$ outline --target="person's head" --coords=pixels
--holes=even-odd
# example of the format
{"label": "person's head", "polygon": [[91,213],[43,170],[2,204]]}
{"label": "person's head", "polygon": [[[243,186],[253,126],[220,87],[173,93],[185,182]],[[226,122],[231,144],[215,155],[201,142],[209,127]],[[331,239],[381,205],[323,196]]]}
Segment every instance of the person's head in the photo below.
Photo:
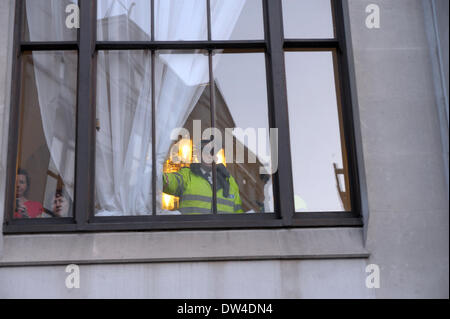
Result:
{"label": "person's head", "polygon": [[16,197],[19,198],[27,196],[29,188],[30,183],[30,179],[27,171],[23,169],[19,168],[17,172],[16,179]]}
{"label": "person's head", "polygon": [[57,190],[56,190],[54,198],[52,207],[52,211],[57,215],[61,217],[66,217],[70,216],[69,211],[71,210],[72,202],[69,195],[68,194],[64,189],[59,189]]}

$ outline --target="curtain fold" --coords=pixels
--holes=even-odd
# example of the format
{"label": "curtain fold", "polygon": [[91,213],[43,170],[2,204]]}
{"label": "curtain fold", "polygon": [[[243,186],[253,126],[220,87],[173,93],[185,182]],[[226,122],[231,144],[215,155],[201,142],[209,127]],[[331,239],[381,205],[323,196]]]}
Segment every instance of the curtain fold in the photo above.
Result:
{"label": "curtain fold", "polygon": [[97,41],[123,41],[127,40],[142,41],[149,41],[151,36],[150,25],[151,1],[147,0],[97,0]]}
{"label": "curtain fold", "polygon": [[[72,82],[77,77],[70,73],[77,64],[77,55],[72,52],[63,51],[53,52],[33,52],[34,72],[43,129],[50,156],[64,184],[69,195],[73,200],[74,190],[75,137],[76,87]],[[66,16],[65,7],[75,2],[68,0],[26,0],[27,33],[30,41],[53,41],[74,40],[73,35],[65,25]]]}
{"label": "curtain fold", "polygon": [[[97,63],[97,115],[99,126],[96,149],[96,208],[99,216],[151,214],[152,204],[152,160],[151,151],[152,139],[155,138],[158,181],[157,189],[161,189],[161,173],[171,142],[168,136],[172,129],[182,126],[197,102],[208,82],[208,64],[204,62],[205,56],[198,54],[162,54],[157,56],[155,67],[156,88],[155,97],[157,106],[156,137],[151,136],[151,61],[149,51],[99,52]],[[66,154],[68,149],[75,149],[74,108],[70,102],[76,100],[76,93],[69,90],[64,74],[71,57],[63,52],[49,55],[33,53],[35,77],[45,137],[53,161],[72,198],[74,177],[69,168],[76,154]],[[155,38],[169,40],[206,40],[206,0],[156,0],[155,5],[156,23]],[[127,33],[125,40],[147,39],[149,29],[145,25],[145,14],[135,10],[141,1],[113,0],[105,2],[109,5],[100,6],[98,26],[99,37],[116,41],[124,25]],[[27,0],[27,17],[30,41],[39,41],[51,34],[54,41],[67,40],[67,29],[65,25],[65,6],[73,1],[49,0],[45,1]],[[216,32],[223,39],[229,38],[246,0],[212,1],[212,22]],[[159,191],[156,197],[160,206],[161,196]],[[51,19],[43,19],[47,14]]]}
{"label": "curtain fold", "polygon": [[[155,73],[155,79],[158,84],[156,98],[157,107],[156,116],[156,155],[157,183],[156,187],[157,191],[157,205],[161,208],[162,190],[162,180],[163,166],[172,142],[169,137],[172,130],[182,127],[198,101],[209,81],[208,74],[208,58],[200,54],[189,55],[171,54],[161,56],[157,63],[158,67]],[[191,68],[195,72],[188,72]]]}
{"label": "curtain fold", "polygon": [[152,207],[151,200],[152,139],[151,98],[151,62],[150,51],[114,51],[112,52],[100,52],[98,56],[97,79],[97,112],[99,127],[97,134],[96,157],[96,196],[98,215],[134,215],[145,212],[150,212]]}
{"label": "curtain fold", "polygon": [[[195,106],[209,81],[209,73],[207,57],[201,54],[173,54],[165,52],[156,56],[155,71],[156,137],[151,137],[151,110],[150,53],[143,53],[138,62],[129,60],[132,53],[107,53],[98,56],[97,109],[100,126],[97,142],[97,165],[96,188],[98,216],[151,214],[152,200],[151,178],[152,174],[152,161],[151,152],[152,138],[155,138],[157,179],[156,195],[158,208],[161,204],[162,175],[164,162],[172,142],[167,136],[174,129],[183,126],[190,113]],[[195,40],[203,39],[207,31],[201,15],[206,12],[203,6],[206,2],[202,0],[186,1],[176,0],[172,1],[155,1],[156,23],[158,27],[155,31],[155,39],[174,40],[186,39]],[[244,0],[218,1],[213,9],[213,15],[221,28],[223,37],[229,37],[233,29],[226,21],[236,22],[245,2]],[[132,78],[132,73],[145,74],[140,79]],[[187,15],[193,23],[182,23]],[[127,37],[136,38],[132,33]],[[118,15],[126,13],[118,11]],[[136,101],[133,96],[139,96]]]}

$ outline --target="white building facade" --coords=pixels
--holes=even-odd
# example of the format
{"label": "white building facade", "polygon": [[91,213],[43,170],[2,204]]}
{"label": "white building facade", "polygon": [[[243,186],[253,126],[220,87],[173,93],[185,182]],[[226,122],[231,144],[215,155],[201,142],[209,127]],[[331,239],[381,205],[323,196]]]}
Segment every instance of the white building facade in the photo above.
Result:
{"label": "white building facade", "polygon": [[[97,231],[9,231],[5,221],[0,260],[0,298],[448,298],[449,294],[448,91],[448,0],[342,0],[343,25],[346,38],[350,94],[356,150],[354,156],[359,175],[353,182],[357,188],[361,223],[349,224],[265,227],[192,228],[116,229]],[[2,0],[0,6],[0,130],[2,154],[0,172],[0,213],[6,214],[5,205],[7,182],[9,117],[13,102],[14,19],[17,0]],[[66,267],[71,263],[79,266],[79,288],[66,288]],[[226,80],[220,85],[226,101]],[[305,199],[311,207],[314,200]],[[297,120],[290,118],[291,127]],[[291,129],[291,148],[294,133]]]}

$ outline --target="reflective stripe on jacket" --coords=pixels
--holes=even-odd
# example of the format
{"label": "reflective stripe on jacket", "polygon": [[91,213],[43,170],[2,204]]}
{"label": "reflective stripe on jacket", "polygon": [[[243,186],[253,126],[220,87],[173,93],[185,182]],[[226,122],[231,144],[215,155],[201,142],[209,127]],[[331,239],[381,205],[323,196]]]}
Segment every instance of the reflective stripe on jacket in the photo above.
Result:
{"label": "reflective stripe on jacket", "polygon": [[[212,185],[203,177],[192,172],[190,168],[182,168],[180,171],[172,173],[164,173],[163,178],[163,192],[180,198],[180,206],[179,211],[184,214],[208,214],[212,213]],[[216,194],[217,202],[217,213],[243,213],[242,204],[239,194],[239,187],[231,175],[227,179],[230,186],[228,198],[223,196],[223,189],[219,189]]]}

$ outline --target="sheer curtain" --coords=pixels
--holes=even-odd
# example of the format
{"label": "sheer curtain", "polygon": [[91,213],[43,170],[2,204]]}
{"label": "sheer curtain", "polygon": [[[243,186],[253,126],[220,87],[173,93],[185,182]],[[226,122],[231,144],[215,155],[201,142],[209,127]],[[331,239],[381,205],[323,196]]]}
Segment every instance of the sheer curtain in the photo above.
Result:
{"label": "sheer curtain", "polygon": [[[69,74],[72,70],[76,70],[77,56],[74,52],[33,52],[34,71],[39,104],[45,138],[50,154],[51,159],[64,183],[69,196],[73,199],[75,150],[75,134],[76,86],[73,82],[76,78],[76,74]],[[28,36],[30,41],[51,41],[76,40],[76,32],[70,30],[65,26],[66,16],[65,8],[69,4],[76,3],[76,1],[66,0],[26,0],[26,17],[28,28]]]}
{"label": "sheer curtain", "polygon": [[[97,108],[100,129],[97,136],[96,196],[97,200],[98,216],[150,214],[152,205],[152,159],[151,152],[152,138],[155,138],[157,178],[157,205],[161,205],[161,176],[163,165],[171,144],[168,136],[173,129],[183,126],[190,113],[196,104],[209,80],[207,57],[201,54],[178,54],[166,52],[157,55],[155,66],[156,137],[151,137],[151,66],[150,53],[142,52],[138,54],[131,52],[111,52],[98,55]],[[157,26],[154,38],[162,40],[201,40],[207,33],[204,0],[184,1],[177,0],[171,1],[155,1],[155,19]],[[236,22],[246,0],[216,1],[211,13],[217,24],[222,26],[223,37],[229,37],[233,30],[228,21]],[[115,8],[117,14],[127,15],[126,8],[130,5],[129,1]],[[185,23],[184,17],[188,17],[193,23]],[[140,38],[129,33],[129,38]]]}
{"label": "sheer curtain", "polygon": [[[209,81],[209,70],[207,57],[201,54],[190,55],[176,54],[165,54],[160,56],[158,63],[160,70],[156,69],[157,111],[156,127],[157,187],[157,207],[161,207],[162,178],[163,166],[172,142],[168,137],[172,130],[183,126],[202,94],[205,86]],[[156,20],[159,27],[155,31],[155,39],[176,40],[182,39],[197,40],[206,39],[207,32],[206,17],[202,16],[206,13],[206,1],[196,0],[190,2],[181,0],[163,1],[165,0],[155,1],[155,10],[159,19]],[[219,31],[215,34],[221,39],[229,39],[244,6],[246,0],[212,0],[211,5],[211,17],[212,29]],[[216,58],[213,65],[217,65],[220,60]]]}
{"label": "sheer curtain", "polygon": [[151,198],[152,141],[151,98],[151,60],[149,51],[115,51],[111,52],[99,52],[98,56],[97,77],[97,108],[98,126],[96,152],[96,196],[98,215],[134,215],[145,212],[150,212],[152,207]]}
{"label": "sheer curtain", "polygon": [[[96,153],[96,207],[99,215],[125,215],[150,214],[152,205],[151,173],[152,165],[151,147],[152,143],[151,128],[151,61],[149,52],[138,51],[99,52],[97,66],[97,111],[98,125]],[[159,54],[155,64],[157,116],[156,121],[156,144],[158,183],[160,182],[163,164],[171,143],[168,137],[172,129],[182,126],[204,90],[203,84],[208,82],[208,64],[203,62],[206,57],[199,54]],[[53,160],[69,192],[73,197],[73,172],[68,172],[66,162],[74,160],[74,154],[62,155],[68,148],[60,145],[75,146],[74,107],[66,101],[76,101],[75,92],[66,89],[64,71],[68,57],[62,53],[55,55],[36,54],[35,74],[39,101],[45,136]],[[206,0],[156,0],[155,5],[155,38],[170,40],[183,39],[187,40],[206,39]],[[27,0],[27,17],[30,33],[30,40],[39,41],[51,33],[53,41],[67,40],[65,21],[65,6],[73,1],[49,0],[43,1]],[[140,1],[116,0],[112,10],[107,5],[101,12],[108,15],[107,21],[100,21],[99,37],[115,39],[114,30],[123,30],[111,24],[133,20],[133,31],[129,27],[126,38],[121,40],[133,39],[133,32],[142,34],[135,39],[145,38],[148,32],[144,24],[144,15],[138,12],[133,13],[134,1],[139,5]],[[229,38],[246,0],[212,0],[212,22],[217,33],[224,39]],[[50,20],[42,19],[47,15],[51,16]],[[121,18],[111,20],[112,16]],[[64,114],[56,119],[57,114]]]}
{"label": "sheer curtain", "polygon": [[97,41],[122,41],[126,40],[145,41],[149,41],[151,36],[150,26],[151,1],[147,0],[97,0]]}

